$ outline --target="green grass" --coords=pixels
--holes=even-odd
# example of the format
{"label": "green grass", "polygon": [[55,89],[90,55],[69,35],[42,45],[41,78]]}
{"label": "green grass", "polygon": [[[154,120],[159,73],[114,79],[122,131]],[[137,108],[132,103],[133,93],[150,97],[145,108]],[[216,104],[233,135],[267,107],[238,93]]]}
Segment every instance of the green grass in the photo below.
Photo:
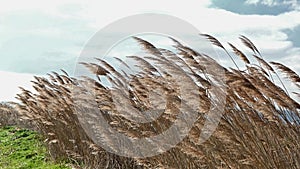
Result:
{"label": "green grass", "polygon": [[70,168],[65,163],[57,164],[51,161],[47,157],[47,151],[45,146],[44,146],[40,136],[36,132],[28,130],[15,127],[1,127],[0,130],[0,169],[59,169],[66,169]]}

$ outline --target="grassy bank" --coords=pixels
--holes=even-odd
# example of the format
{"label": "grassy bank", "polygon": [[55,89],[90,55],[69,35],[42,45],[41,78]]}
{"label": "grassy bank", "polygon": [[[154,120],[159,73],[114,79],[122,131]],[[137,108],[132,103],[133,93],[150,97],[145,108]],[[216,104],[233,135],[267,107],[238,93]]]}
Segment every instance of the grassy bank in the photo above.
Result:
{"label": "grassy bank", "polygon": [[71,168],[64,164],[56,164],[47,158],[47,151],[45,146],[44,146],[41,138],[36,132],[28,130],[15,127],[0,127],[0,169],[32,169],[30,168],[39,169],[66,169]]}

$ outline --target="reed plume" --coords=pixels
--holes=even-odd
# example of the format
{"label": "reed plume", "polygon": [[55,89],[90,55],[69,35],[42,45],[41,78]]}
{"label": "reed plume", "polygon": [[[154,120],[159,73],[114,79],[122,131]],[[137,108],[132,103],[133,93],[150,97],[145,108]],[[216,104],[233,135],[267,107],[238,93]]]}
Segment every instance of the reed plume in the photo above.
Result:
{"label": "reed plume", "polygon": [[[21,103],[15,106],[16,113],[24,119],[28,119],[36,125],[37,129],[44,137],[50,153],[51,157],[58,160],[63,158],[68,159],[79,167],[86,168],[271,168],[300,168],[300,142],[300,126],[299,103],[289,96],[284,90],[271,80],[265,69],[274,72],[270,64],[287,74],[292,81],[298,84],[300,78],[295,72],[279,63],[266,61],[261,57],[255,56],[261,54],[250,40],[244,36],[239,37],[243,43],[254,52],[254,56],[261,65],[250,62],[244,53],[231,44],[235,54],[242,58],[247,65],[248,71],[240,71],[237,65],[222,44],[214,36],[203,34],[212,44],[225,50],[238,69],[229,68],[218,64],[224,72],[226,99],[224,113],[216,130],[206,142],[199,144],[198,140],[209,111],[213,107],[217,107],[218,97],[212,94],[211,87],[217,83],[214,78],[218,72],[208,71],[204,65],[214,65],[218,63],[208,56],[183,45],[178,41],[174,39],[174,50],[156,48],[153,44],[137,37],[133,37],[149,55],[145,56],[131,56],[127,57],[138,64],[140,72],[136,74],[132,74],[114,67],[109,62],[99,58],[92,63],[81,63],[98,78],[86,77],[77,78],[71,77],[64,71],[60,74],[53,72],[48,74],[49,78],[34,77],[33,86],[36,91],[32,92],[23,89],[17,97]],[[85,131],[79,120],[83,115],[93,118],[97,118],[98,114],[92,114],[90,110],[96,108],[114,129],[133,138],[148,137],[158,134],[168,129],[174,122],[180,113],[180,106],[183,101],[180,92],[180,85],[188,85],[187,81],[177,84],[172,71],[184,72],[196,87],[196,91],[190,91],[190,98],[197,94],[200,98],[197,109],[198,118],[183,141],[168,151],[152,157],[142,158],[135,158],[123,157],[110,153],[94,142]],[[136,118],[155,108],[149,96],[149,91],[153,91],[153,95],[166,105],[161,115],[152,122],[138,123],[128,118],[125,113],[118,112],[136,111]],[[135,109],[117,109],[124,104],[132,104]],[[114,58],[121,64],[128,68],[133,68],[120,58]],[[114,87],[107,86],[100,78],[106,78]],[[93,97],[87,97],[87,92]],[[77,108],[77,104],[84,105]],[[126,89],[127,93],[122,92]]]}

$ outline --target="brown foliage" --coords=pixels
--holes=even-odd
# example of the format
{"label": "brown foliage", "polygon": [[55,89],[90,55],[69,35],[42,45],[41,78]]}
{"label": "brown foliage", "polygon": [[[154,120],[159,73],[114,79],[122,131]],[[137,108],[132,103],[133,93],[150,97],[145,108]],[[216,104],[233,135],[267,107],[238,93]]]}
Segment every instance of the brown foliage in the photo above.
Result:
{"label": "brown foliage", "polygon": [[[227,93],[225,110],[219,126],[212,136],[204,144],[199,144],[198,140],[202,127],[206,119],[206,114],[215,103],[211,101],[210,86],[215,83],[212,78],[215,74],[204,69],[203,64],[210,65],[216,62],[208,56],[197,52],[181,44],[175,40],[176,53],[164,49],[160,49],[140,38],[135,38],[150,55],[149,57],[131,56],[139,65],[141,72],[137,75],[127,74],[124,70],[117,71],[112,65],[98,58],[98,63],[84,63],[89,70],[96,75],[107,78],[116,88],[107,87],[102,81],[87,77],[77,79],[69,77],[65,71],[63,76],[56,73],[49,74],[49,79],[37,77],[33,84],[37,92],[33,94],[29,91],[24,90],[17,98],[22,102],[17,106],[19,114],[25,118],[34,121],[43,135],[53,158],[67,158],[84,164],[85,168],[271,168],[300,168],[300,128],[299,103],[294,100],[283,90],[269,79],[265,69],[275,72],[268,63],[255,53],[261,54],[248,38],[241,36],[242,42],[254,52],[255,57],[263,66],[258,67],[250,63],[245,54],[232,45],[233,49],[248,65],[248,72],[234,69],[228,69],[224,67]],[[109,153],[92,141],[84,131],[78,119],[82,113],[88,113],[90,108],[97,106],[99,110],[108,121],[115,129],[132,137],[145,137],[157,134],[167,129],[174,121],[179,111],[180,100],[179,89],[169,72],[173,70],[183,70],[194,82],[198,89],[201,100],[198,119],[186,138],[179,144],[170,150],[159,155],[142,159],[122,157]],[[140,124],[129,120],[125,117],[118,113],[111,92],[117,92],[125,89],[129,91],[129,95],[118,95],[122,99],[129,99],[131,104],[141,111],[153,108],[149,101],[148,91],[160,88],[166,95],[166,110],[157,120],[150,123]],[[278,63],[272,62],[279,70],[286,72],[294,82],[298,82],[296,73]],[[227,52],[221,43],[211,35],[203,35],[213,43]],[[75,89],[78,102],[85,106],[77,110],[73,98]],[[93,91],[93,97],[86,97],[87,91]],[[121,63],[126,63],[120,59],[116,59]]]}

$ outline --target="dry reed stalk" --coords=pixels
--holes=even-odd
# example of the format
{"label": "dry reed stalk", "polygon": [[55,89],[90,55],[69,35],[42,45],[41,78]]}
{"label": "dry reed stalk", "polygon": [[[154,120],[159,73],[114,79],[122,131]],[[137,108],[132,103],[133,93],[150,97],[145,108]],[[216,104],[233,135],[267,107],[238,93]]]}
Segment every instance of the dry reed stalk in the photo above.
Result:
{"label": "dry reed stalk", "polygon": [[[248,72],[222,67],[225,75],[227,94],[224,114],[215,133],[203,144],[198,144],[198,139],[210,108],[217,106],[210,90],[217,72],[209,72],[204,65],[210,66],[218,63],[206,54],[201,54],[173,39],[175,51],[157,48],[152,44],[140,38],[133,37],[150,56],[145,57],[137,56],[127,57],[140,64],[140,72],[134,75],[122,70],[117,70],[108,62],[101,59],[96,59],[97,63],[81,63],[99,78],[84,77],[78,79],[70,77],[64,70],[62,75],[52,71],[48,78],[35,77],[33,84],[36,92],[31,92],[21,87],[21,93],[16,97],[22,102],[15,107],[23,117],[34,122],[45,138],[45,142],[48,146],[51,156],[56,159],[66,158],[78,165],[82,163],[85,168],[300,168],[299,155],[300,123],[299,104],[291,98],[268,77],[264,70],[275,72],[272,68],[262,57],[254,56],[262,66],[254,66],[239,49],[230,44],[236,55],[242,58],[247,65]],[[90,111],[96,107],[114,129],[131,137],[149,137],[160,133],[171,127],[180,111],[181,102],[180,89],[170,71],[184,72],[193,82],[201,99],[197,108],[199,116],[196,122],[186,138],[174,148],[157,156],[140,159],[123,157],[109,153],[91,140],[81,125],[79,119],[84,115],[92,119],[100,116]],[[155,121],[143,124],[132,121],[118,111],[116,103],[129,103],[142,113],[154,108],[151,104],[148,92],[158,88],[161,92],[153,92],[159,97],[165,94],[166,109]],[[291,80],[298,83],[298,75],[280,64],[272,62],[271,63],[287,74]],[[244,36],[240,36],[242,43],[252,50],[254,54],[260,54],[252,42]],[[224,47],[217,39],[210,35],[202,34],[215,45],[223,49],[235,62]],[[100,78],[107,78],[114,86],[113,88],[105,85]],[[122,60],[115,59],[130,70],[130,66]],[[101,127],[96,122],[94,127]],[[132,111],[125,108],[121,111]],[[123,90],[127,90],[128,94],[124,94]],[[111,141],[107,136],[106,141]],[[125,98],[129,102],[124,102]]]}

